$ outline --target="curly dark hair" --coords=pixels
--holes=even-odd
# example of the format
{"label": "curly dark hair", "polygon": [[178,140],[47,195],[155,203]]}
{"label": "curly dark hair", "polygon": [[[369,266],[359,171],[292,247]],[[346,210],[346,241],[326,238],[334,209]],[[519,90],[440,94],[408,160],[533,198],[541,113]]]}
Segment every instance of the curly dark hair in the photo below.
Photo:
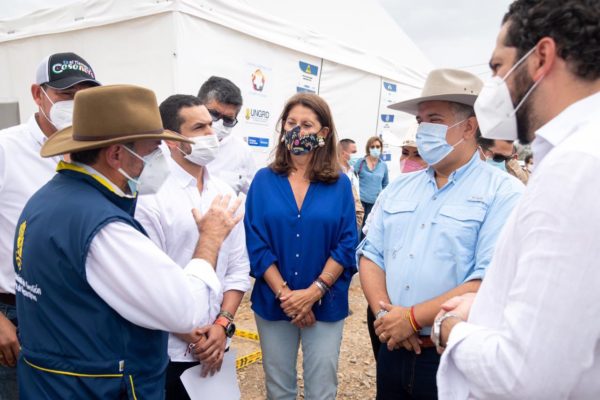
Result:
{"label": "curly dark hair", "polygon": [[279,137],[275,149],[275,157],[273,161],[269,166],[272,170],[279,174],[287,176],[294,170],[293,164],[290,153],[282,139],[285,133],[284,126],[290,112],[295,106],[300,105],[308,108],[314,111],[321,126],[329,128],[329,133],[324,140],[326,145],[313,150],[313,155],[308,167],[307,178],[312,182],[316,182],[331,183],[337,181],[339,174],[339,168],[337,150],[337,135],[331,111],[327,103],[320,96],[310,93],[300,93],[291,97],[286,104],[278,122]]}
{"label": "curly dark hair", "polygon": [[600,78],[600,1],[596,0],[516,0],[510,6],[503,19],[503,24],[510,21],[504,45],[517,48],[517,55],[519,59],[538,43],[543,37],[551,37],[556,43],[558,56],[565,60],[571,71],[582,80],[592,81]]}

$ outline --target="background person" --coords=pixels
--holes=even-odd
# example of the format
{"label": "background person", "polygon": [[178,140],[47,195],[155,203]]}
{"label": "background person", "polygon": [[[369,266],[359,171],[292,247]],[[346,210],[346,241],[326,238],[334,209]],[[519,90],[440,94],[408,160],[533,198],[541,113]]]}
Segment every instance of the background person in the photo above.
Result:
{"label": "background person", "polygon": [[15,292],[15,274],[12,264],[14,237],[18,219],[27,200],[55,174],[58,157],[44,158],[40,157],[40,150],[44,142],[58,130],[70,125],[72,120],[73,98],[78,91],[100,85],[90,65],[82,58],[74,53],[56,53],[45,58],[38,66],[35,81],[31,86],[32,97],[38,108],[26,123],[0,131],[0,392],[3,400],[17,399],[17,373],[15,368],[19,353],[19,342],[16,329],[18,325]]}
{"label": "background person", "polygon": [[266,168],[259,170],[249,190],[246,205],[245,227],[252,274],[256,279],[251,299],[260,337],[268,398],[282,400],[295,400],[297,395],[297,378],[296,365],[299,343],[302,345],[305,391],[305,399],[335,399],[337,390],[337,368],[344,321],[348,314],[348,289],[356,267],[354,255],[357,239],[354,204],[351,184],[345,174],[340,173],[335,126],[328,104],[319,95],[303,93],[289,99],[280,117],[280,136],[275,152],[275,160]]}
{"label": "background person", "polygon": [[208,169],[211,174],[224,181],[232,187],[236,194],[241,192],[246,193],[256,171],[255,163],[248,145],[241,139],[231,134],[232,130],[238,123],[237,117],[243,104],[243,100],[240,89],[232,82],[225,78],[212,76],[199,88],[198,97],[207,108],[213,119],[212,128],[219,141],[219,151],[215,159],[208,165]]}
{"label": "background person", "polygon": [[[212,120],[210,114],[197,97],[188,95],[172,95],[162,102],[159,108],[163,127],[193,141],[193,144],[167,141],[168,162],[171,172],[170,177],[156,194],[138,196],[135,218],[141,223],[151,240],[183,269],[191,261],[199,236],[198,228],[190,211],[193,207],[203,213],[207,212],[216,196],[235,196],[234,191],[224,182],[209,174],[205,166],[215,158],[218,151],[218,141],[211,128]],[[166,399],[189,399],[188,395],[180,379],[182,372],[202,362],[202,375],[213,375],[220,370],[228,338],[233,332],[233,320],[245,292],[250,288],[248,259],[243,225],[240,221],[221,245],[217,260],[216,273],[222,288],[207,304],[198,305],[205,313],[198,326],[188,334],[169,334],[169,362],[167,370]],[[194,351],[189,351],[188,344],[195,344]]]}
{"label": "background person", "polygon": [[528,183],[529,175],[520,165],[518,161],[518,155],[513,141],[507,140],[496,140],[484,138],[480,135],[477,140],[480,148],[481,149],[482,159],[489,164],[506,172],[520,180],[525,185]]}
{"label": "background person", "polygon": [[353,139],[341,139],[338,144],[338,150],[340,163],[342,170],[350,180],[352,184],[352,189],[355,202],[357,229],[358,233],[363,225],[364,217],[364,209],[360,200],[360,191],[359,180],[354,171],[353,165],[355,165],[357,159],[361,159],[359,155],[357,158],[357,146]]}
{"label": "background person", "polygon": [[403,173],[408,173],[418,171],[427,168],[427,164],[421,157],[418,151],[416,139],[416,135],[418,124],[413,124],[407,131],[402,141],[400,161],[400,171]]}
{"label": "background person", "polygon": [[[382,139],[376,136],[374,136],[368,139],[365,148],[365,157],[358,162],[355,169],[360,182],[360,197],[364,210],[364,216],[365,222],[368,217],[379,194],[389,183],[388,170],[387,165],[380,158],[383,147]],[[361,232],[361,237],[365,236]]]}

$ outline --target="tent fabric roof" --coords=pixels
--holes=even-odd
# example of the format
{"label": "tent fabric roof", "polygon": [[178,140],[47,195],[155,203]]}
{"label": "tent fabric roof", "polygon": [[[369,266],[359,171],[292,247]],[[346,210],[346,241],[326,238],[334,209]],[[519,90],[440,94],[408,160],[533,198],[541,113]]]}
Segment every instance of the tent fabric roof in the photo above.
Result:
{"label": "tent fabric roof", "polygon": [[271,43],[390,79],[411,87],[420,88],[432,66],[430,62],[376,0],[304,0],[291,7],[289,2],[272,0],[55,0],[53,8],[48,8],[46,0],[20,0],[0,10],[0,43],[41,35],[45,35],[94,27],[167,12],[181,12],[212,22]]}

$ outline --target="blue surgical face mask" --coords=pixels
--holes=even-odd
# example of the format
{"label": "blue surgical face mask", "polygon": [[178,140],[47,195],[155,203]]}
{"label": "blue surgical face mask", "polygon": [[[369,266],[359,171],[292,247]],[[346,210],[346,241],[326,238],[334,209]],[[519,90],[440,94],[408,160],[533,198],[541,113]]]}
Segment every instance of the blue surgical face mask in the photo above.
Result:
{"label": "blue surgical face mask", "polygon": [[440,162],[452,152],[454,148],[464,141],[464,137],[454,145],[450,145],[446,140],[446,135],[448,130],[467,120],[465,119],[454,124],[448,127],[447,125],[423,122],[420,123],[416,134],[417,147],[420,155],[429,165],[434,165]]}
{"label": "blue surgical face mask", "polygon": [[507,172],[506,166],[506,162],[504,161],[497,162],[492,158],[487,158],[485,162],[492,166],[500,169],[505,172]]}
{"label": "blue surgical face mask", "polygon": [[370,148],[369,151],[370,156],[374,158],[379,158],[381,154],[381,149],[377,148]]}
{"label": "blue surgical face mask", "polygon": [[351,167],[355,169],[355,165],[363,158],[361,156],[356,153],[350,155],[350,158],[348,162]]}

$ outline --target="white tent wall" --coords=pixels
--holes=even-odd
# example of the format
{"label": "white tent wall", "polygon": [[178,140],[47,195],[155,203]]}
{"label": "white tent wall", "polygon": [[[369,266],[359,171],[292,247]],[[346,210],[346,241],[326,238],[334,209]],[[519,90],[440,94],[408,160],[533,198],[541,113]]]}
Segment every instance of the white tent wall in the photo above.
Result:
{"label": "white tent wall", "polygon": [[[58,52],[72,51],[82,56],[92,65],[98,79],[104,84],[126,83],[150,87],[157,93],[157,97],[165,97],[174,92],[174,79],[173,46],[175,42],[172,14],[160,14],[152,16],[133,19],[123,22],[60,33],[29,37],[24,39],[0,43],[0,58],[2,62],[2,78],[0,82],[2,93],[18,99],[20,106],[21,121],[25,121],[37,107],[31,98],[30,86],[34,82],[36,69],[40,61],[47,55]],[[9,77],[4,77],[6,70]]]}
{"label": "white tent wall", "polygon": [[[318,92],[328,101],[332,109],[340,137],[350,137],[357,141],[361,154],[368,136],[380,134],[388,144],[397,144],[410,117],[387,110],[389,103],[417,94],[431,65],[375,0],[306,0],[290,14],[288,3],[269,0],[77,0],[45,10],[47,3],[40,0],[21,0],[30,5],[29,14],[13,12],[12,19],[0,10],[0,88],[2,96],[19,99],[21,119],[25,120],[35,108],[29,92],[37,64],[45,56],[53,52],[74,51],[90,62],[103,84],[126,83],[142,85],[155,90],[159,101],[174,93],[196,94],[202,82],[212,75],[226,76],[241,88],[245,102],[234,134],[247,140],[260,167],[265,164],[274,142],[276,121],[286,100],[300,88]],[[385,146],[392,159],[388,163],[393,177],[398,171],[398,147]],[[395,91],[388,93],[384,90],[386,82],[394,85]],[[395,114],[394,121],[390,122],[389,114]]]}

